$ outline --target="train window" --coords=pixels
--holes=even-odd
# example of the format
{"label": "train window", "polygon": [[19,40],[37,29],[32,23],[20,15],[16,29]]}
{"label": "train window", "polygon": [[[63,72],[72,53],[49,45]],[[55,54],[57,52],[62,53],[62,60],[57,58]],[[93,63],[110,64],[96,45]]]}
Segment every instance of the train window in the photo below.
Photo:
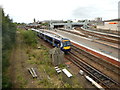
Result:
{"label": "train window", "polygon": [[63,42],[63,44],[64,48],[66,46],[70,46],[71,45],[70,41],[67,41]]}
{"label": "train window", "polygon": [[51,41],[52,41],[52,38],[47,36],[46,38]]}
{"label": "train window", "polygon": [[59,41],[55,40],[54,43],[56,44],[60,44]]}

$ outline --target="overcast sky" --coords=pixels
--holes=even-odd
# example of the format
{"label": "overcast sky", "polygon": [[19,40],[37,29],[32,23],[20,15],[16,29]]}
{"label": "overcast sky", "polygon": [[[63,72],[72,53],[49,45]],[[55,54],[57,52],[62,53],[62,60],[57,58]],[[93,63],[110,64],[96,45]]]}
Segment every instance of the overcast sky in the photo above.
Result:
{"label": "overcast sky", "polygon": [[28,23],[33,22],[34,17],[35,19],[40,21],[45,20],[67,20],[90,19],[92,20],[93,19],[96,17],[101,17],[104,19],[102,20],[113,19],[118,18],[118,3],[120,0],[0,0],[0,5],[3,7],[6,14],[10,14],[9,15],[13,20],[15,22],[23,22]]}

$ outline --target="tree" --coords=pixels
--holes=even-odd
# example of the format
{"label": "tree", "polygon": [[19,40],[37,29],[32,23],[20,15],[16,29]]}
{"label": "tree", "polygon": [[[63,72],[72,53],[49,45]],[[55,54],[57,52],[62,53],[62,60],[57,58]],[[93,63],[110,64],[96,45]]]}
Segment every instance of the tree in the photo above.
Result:
{"label": "tree", "polygon": [[16,30],[16,26],[13,22],[13,20],[9,18],[9,15],[5,16],[3,9],[2,10],[2,14],[1,12],[2,16],[2,74],[3,72],[2,79],[2,87],[5,88],[11,87],[11,83],[9,78],[10,77],[6,75],[5,72],[7,71],[9,64],[9,57],[10,53],[9,52],[12,48],[15,43]]}

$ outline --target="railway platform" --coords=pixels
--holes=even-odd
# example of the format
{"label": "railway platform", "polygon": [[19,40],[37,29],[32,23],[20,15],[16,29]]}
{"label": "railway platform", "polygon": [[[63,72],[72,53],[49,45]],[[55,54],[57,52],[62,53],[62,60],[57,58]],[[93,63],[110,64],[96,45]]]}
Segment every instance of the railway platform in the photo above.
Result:
{"label": "railway platform", "polygon": [[91,39],[77,35],[67,32],[59,30],[57,30],[57,32],[53,30],[54,31],[50,30],[43,30],[45,31],[56,34],[62,37],[70,39],[70,40],[73,44],[78,46],[82,49],[86,50],[86,51],[90,52],[90,53],[95,55],[108,61],[109,62],[118,66],[120,66],[120,62],[118,52],[119,54],[120,50],[116,48],[113,48],[109,46],[99,43],[95,42]]}

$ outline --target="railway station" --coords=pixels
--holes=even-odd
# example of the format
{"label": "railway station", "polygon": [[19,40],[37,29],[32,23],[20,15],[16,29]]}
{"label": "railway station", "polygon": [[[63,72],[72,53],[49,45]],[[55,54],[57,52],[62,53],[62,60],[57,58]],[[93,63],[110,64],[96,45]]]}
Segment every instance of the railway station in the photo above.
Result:
{"label": "railway station", "polygon": [[13,0],[12,2],[9,0],[2,0],[0,8],[1,12],[2,27],[1,38],[1,66],[1,70],[0,89],[4,90],[5,89],[23,89],[27,88],[40,90],[45,88],[56,89],[61,88],[66,90],[67,88],[89,90],[89,89],[96,90],[120,90],[120,55],[119,57],[120,49],[120,1],[114,0],[79,0],[27,0],[29,1],[17,0],[19,1]]}
{"label": "railway station", "polygon": [[[66,50],[69,55],[70,55],[69,57],[65,55],[65,59],[67,59],[74,64],[84,71],[88,73],[89,70],[90,79],[89,79],[85,77],[87,76],[82,74],[86,79],[93,83],[94,83],[95,87],[100,88],[100,87],[102,88],[97,82],[101,83],[106,86],[109,87],[113,87],[113,83],[118,86],[120,84],[113,80],[118,80],[119,74],[119,70],[120,62],[119,58],[118,53],[120,50],[118,46],[119,41],[116,40],[119,38],[120,38],[118,35],[114,34],[101,32],[92,30],[88,27],[86,23],[84,23],[81,27],[80,25],[81,30],[71,29],[71,31],[69,27],[69,29],[58,28],[58,29],[53,28],[49,30],[47,29],[32,29],[32,31],[34,31],[38,33],[39,37],[50,43],[51,43],[51,45],[58,47],[60,47],[61,50],[65,52]],[[67,40],[70,40],[69,44],[65,43],[67,44],[63,43],[67,37]],[[107,73],[109,72],[116,74],[116,77],[114,77]],[[107,68],[108,72],[103,68],[98,67],[100,64],[101,66]],[[82,58],[84,56],[90,59],[89,60]],[[60,23],[56,24],[53,25],[60,25]],[[98,81],[97,81],[95,77],[99,78],[98,79]],[[112,79],[107,79],[110,77],[112,77]],[[103,79],[100,82],[99,81],[99,79]],[[110,85],[108,86],[106,84],[106,83]],[[105,74],[107,75],[103,75],[103,73]],[[81,53],[82,55],[82,56],[80,55]],[[101,71],[96,71],[99,70]],[[71,45],[70,43],[71,41]],[[94,34],[96,35],[93,35]],[[70,50],[67,50],[68,49]],[[88,63],[85,63],[86,62]],[[94,75],[96,76],[93,76]]]}
{"label": "railway station", "polygon": [[[56,41],[54,41],[57,37],[59,39],[56,39],[60,41],[61,38],[65,38],[69,39],[71,43],[71,47],[69,46],[67,46],[71,48],[69,51],[69,54],[72,55],[68,58],[65,54],[65,57],[73,63],[77,64],[80,63],[80,62],[75,59],[76,58],[70,57],[73,55],[78,58],[79,58],[84,61],[88,63],[93,67],[99,70],[102,72],[106,73],[107,75],[111,77],[109,74],[107,74],[106,70],[102,69],[96,66],[101,64],[103,66],[105,65],[106,68],[111,71],[117,74],[116,78],[110,80],[111,83],[118,79],[117,77],[119,77],[118,75],[119,73],[120,61],[118,53],[120,52],[119,46],[119,42],[120,43],[118,39],[120,38],[117,34],[118,31],[112,32],[106,32],[106,30],[102,30],[100,31],[96,29],[96,30],[92,28],[89,25],[90,22],[87,21],[79,23],[72,23],[69,21],[66,23],[54,23],[50,22],[50,29],[33,29],[33,31],[37,31],[39,34],[39,32],[43,34],[42,36],[45,41],[48,38],[46,37],[52,38],[47,40],[48,42],[52,43],[53,46]],[[78,53],[80,53],[81,52],[82,54],[82,55],[86,56],[91,60],[85,60],[81,59],[81,58]],[[93,73],[97,73],[99,72],[95,72],[97,71],[91,70],[93,76]],[[102,73],[98,73],[100,76],[96,76],[100,78],[104,78],[100,75]],[[60,44],[61,51],[62,50],[62,44]],[[98,83],[96,87],[99,88],[99,84]],[[106,80],[108,80],[107,77],[108,76],[105,76]],[[83,67],[82,70],[86,71]],[[89,66],[85,67],[87,69],[88,67]],[[83,64],[83,66],[87,66],[85,65]],[[76,27],[78,28],[73,28]],[[63,46],[65,47],[64,44]],[[81,50],[83,51],[82,53]],[[48,36],[47,34],[48,32]],[[89,68],[91,68],[90,66]],[[93,80],[92,82],[94,82]],[[117,82],[116,84],[118,84]],[[53,37],[53,40],[52,39]],[[56,45],[57,47],[57,44]],[[97,63],[94,63],[95,62]],[[106,84],[106,81],[105,82]]]}
{"label": "railway station", "polygon": [[71,23],[69,19],[67,22],[68,23],[55,23],[51,21],[50,22],[50,28],[51,30],[56,28],[60,28],[71,29],[74,27],[77,27],[75,26],[80,27],[82,26],[86,23],[84,22],[73,22]]}
{"label": "railway station", "polygon": [[[65,31],[57,30],[57,32],[56,32],[53,30],[43,30],[49,32],[62,36],[62,37],[70,39],[70,41],[84,47],[89,49],[102,55],[104,55],[101,57],[105,58],[103,57],[104,56],[106,56],[110,58],[119,62],[119,56],[118,55],[119,49],[117,45],[117,44],[116,44],[112,45],[115,46],[116,45],[116,48],[111,46],[105,45],[107,44],[96,42],[98,41],[94,39],[96,38],[88,38],[80,36],[75,34],[69,33]],[[80,31],[79,33],[81,33]],[[106,43],[108,43],[107,41]]]}

